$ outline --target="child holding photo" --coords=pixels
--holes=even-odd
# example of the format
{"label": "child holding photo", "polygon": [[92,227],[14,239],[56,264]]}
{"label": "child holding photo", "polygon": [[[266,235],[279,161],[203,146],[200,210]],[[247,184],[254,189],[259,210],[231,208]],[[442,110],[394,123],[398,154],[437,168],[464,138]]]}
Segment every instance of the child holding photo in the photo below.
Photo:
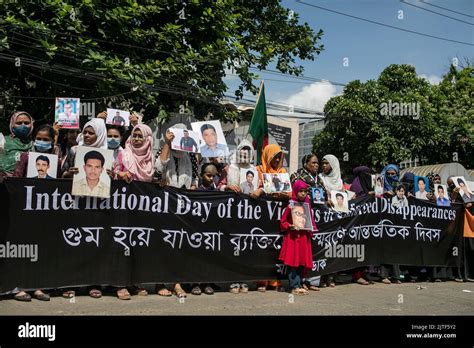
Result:
{"label": "child holding photo", "polygon": [[281,231],[285,233],[279,258],[288,268],[288,273],[291,293],[295,295],[306,295],[310,293],[303,288],[302,281],[305,274],[308,270],[312,269],[313,265],[311,245],[311,240],[312,232],[317,230],[311,209],[310,212],[313,230],[314,231],[298,229],[293,222],[292,213],[292,202],[305,203],[310,207],[310,202],[307,196],[308,185],[303,180],[298,180],[293,183],[292,200],[284,212],[282,216],[280,225]]}

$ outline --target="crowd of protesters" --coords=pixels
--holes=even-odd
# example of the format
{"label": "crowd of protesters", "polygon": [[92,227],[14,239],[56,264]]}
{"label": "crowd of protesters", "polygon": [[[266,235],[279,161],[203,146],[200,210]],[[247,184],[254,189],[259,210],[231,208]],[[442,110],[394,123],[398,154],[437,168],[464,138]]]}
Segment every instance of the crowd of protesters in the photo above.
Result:
{"label": "crowd of protesters", "polygon": [[[29,152],[35,152],[58,155],[58,177],[71,178],[79,172],[75,164],[75,157],[78,145],[113,150],[113,166],[106,171],[112,180],[153,182],[160,185],[193,190],[213,191],[231,191],[237,194],[247,194],[254,199],[269,195],[284,200],[314,204],[308,197],[314,187],[324,192],[325,204],[332,208],[331,191],[347,191],[356,194],[351,198],[358,198],[367,195],[377,196],[372,186],[371,169],[366,166],[354,167],[351,183],[345,182],[340,169],[339,160],[331,154],[324,155],[320,160],[315,153],[305,155],[302,159],[301,168],[291,175],[292,193],[265,193],[262,174],[286,173],[283,163],[285,154],[278,145],[270,144],[263,149],[261,165],[254,166],[254,148],[248,140],[243,140],[227,163],[223,158],[202,158],[197,154],[173,150],[170,145],[175,136],[169,129],[164,135],[164,142],[157,153],[153,154],[153,137],[151,127],[140,123],[136,113],[130,116],[130,129],[105,123],[106,113],[102,112],[85,124],[81,130],[63,129],[57,124],[36,126],[33,117],[26,112],[19,111],[12,114],[9,125],[10,134],[5,136],[4,148],[0,156],[0,183],[9,177],[25,177]],[[313,218],[313,231],[305,231],[295,228],[289,206],[281,217],[281,230],[284,236],[279,258],[288,268],[289,289],[283,289],[281,280],[269,279],[257,282],[257,291],[264,292],[271,289],[279,291],[287,290],[296,295],[306,295],[311,291],[335,287],[338,282],[338,274],[329,274],[321,277],[305,278],[305,274],[312,267],[311,236],[318,230]],[[473,271],[465,262],[463,269],[450,267],[405,267],[398,265],[378,265],[352,270],[352,280],[359,285],[369,285],[379,281],[384,284],[426,280],[438,282],[447,280],[462,281],[471,280]],[[414,173],[406,173],[400,179],[400,168],[394,164],[389,164],[379,173],[383,181],[383,195],[392,199],[392,205],[403,206],[407,204],[407,196],[413,196]],[[156,293],[161,296],[187,297],[187,293],[181,284],[175,283],[170,288],[164,284],[156,285]],[[31,294],[20,289],[13,297],[20,301],[31,301],[32,296],[39,300],[48,301],[51,297],[40,288]],[[452,180],[448,177],[447,184],[450,201],[460,203],[472,211],[472,204],[464,202]],[[251,176],[256,169],[259,177],[257,187],[240,185],[240,175],[242,168]],[[213,295],[217,284],[190,284],[191,294],[196,295],[203,293]],[[436,196],[432,194],[435,184],[441,184],[441,176],[432,172],[428,177],[430,190],[424,198],[436,202]],[[249,285],[241,281],[230,284],[229,291],[234,294],[249,292]],[[114,289],[119,299],[126,300],[131,299],[130,288],[123,286]],[[89,296],[96,298],[103,296],[100,286],[89,286]],[[63,298],[75,297],[76,289],[62,289]],[[148,291],[138,285],[133,288],[138,295],[147,295]],[[185,124],[175,124],[173,128],[186,129]],[[469,249],[473,250],[472,239],[468,239]]]}

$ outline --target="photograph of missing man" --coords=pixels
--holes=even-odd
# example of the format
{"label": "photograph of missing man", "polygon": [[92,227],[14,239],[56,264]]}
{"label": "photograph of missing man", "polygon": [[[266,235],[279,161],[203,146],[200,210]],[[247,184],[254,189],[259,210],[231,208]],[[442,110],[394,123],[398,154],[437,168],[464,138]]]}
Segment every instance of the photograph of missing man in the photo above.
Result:
{"label": "photograph of missing man", "polygon": [[240,186],[242,193],[247,194],[249,194],[254,191],[258,188],[258,173],[256,170],[250,169],[240,169]]}
{"label": "photograph of missing man", "polygon": [[201,157],[227,157],[229,153],[227,144],[222,128],[220,121],[215,120],[209,121],[195,122],[191,123],[192,131],[199,133],[201,142]]}
{"label": "photograph of missing man", "polygon": [[265,193],[286,192],[291,192],[291,185],[290,178],[288,173],[272,174],[264,173],[263,178],[264,182],[263,183]]}
{"label": "photograph of missing man", "polygon": [[80,98],[56,98],[55,107],[55,121],[62,126],[62,129],[79,129],[80,102]]}
{"label": "photograph of missing man", "polygon": [[331,200],[333,204],[333,209],[340,212],[344,212],[346,213],[349,211],[348,206],[348,200],[347,193],[343,191],[331,191]]}
{"label": "photograph of missing man", "polygon": [[113,152],[114,151],[84,146],[78,146],[76,156],[75,165],[79,170],[78,174],[73,176],[72,195],[81,196],[90,196],[104,198],[110,198],[110,192],[111,180],[105,169],[112,167],[113,159]]}
{"label": "photograph of missing man", "polygon": [[450,203],[449,196],[447,193],[447,185],[435,184],[434,187],[434,192],[436,199],[436,204],[439,206],[448,206],[452,205]]}
{"label": "photograph of missing man", "polygon": [[28,152],[28,158],[27,177],[30,178],[49,179],[53,179],[57,177],[58,156],[53,154],[48,154],[33,152]]}
{"label": "photograph of missing man", "polygon": [[321,188],[314,188],[313,186],[312,191],[312,200],[314,204],[323,204],[325,203],[324,196],[324,190]]}
{"label": "photograph of missing man", "polygon": [[474,202],[474,196],[471,189],[468,187],[466,179],[462,176],[458,176],[456,177],[452,177],[453,182],[458,189],[459,187],[459,194],[462,198],[465,203],[472,202]]}
{"label": "photograph of missing man", "polygon": [[306,230],[313,231],[313,225],[311,221],[310,206],[306,203],[304,203],[291,201],[291,206],[292,218],[294,229],[299,230]]}
{"label": "photograph of missing man", "polygon": [[379,174],[374,174],[376,175],[371,175],[372,179],[372,189],[374,190],[376,198],[377,197],[381,197],[383,196],[384,188],[384,181],[383,177]]}
{"label": "photograph of missing man", "polygon": [[200,153],[200,140],[199,133],[191,131],[184,129],[174,128],[170,128],[169,131],[173,133],[175,137],[174,138],[171,144],[171,148],[174,150],[187,152]]}
{"label": "photograph of missing man", "polygon": [[428,179],[427,177],[421,176],[415,176],[414,188],[415,194],[415,198],[420,199],[427,200],[427,193],[429,192]]}
{"label": "photograph of missing man", "polygon": [[116,126],[128,127],[130,124],[129,117],[130,119],[130,112],[122,110],[117,109],[113,109],[107,108],[107,113],[106,124],[108,124]]}

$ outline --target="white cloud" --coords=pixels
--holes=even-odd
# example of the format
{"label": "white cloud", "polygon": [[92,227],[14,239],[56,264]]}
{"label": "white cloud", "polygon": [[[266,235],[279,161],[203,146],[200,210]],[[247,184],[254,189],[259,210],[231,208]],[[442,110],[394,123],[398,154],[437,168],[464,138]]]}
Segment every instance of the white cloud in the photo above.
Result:
{"label": "white cloud", "polygon": [[442,79],[442,78],[436,75],[425,75],[423,74],[419,76],[429,81],[431,83],[429,84],[435,85],[439,84]]}
{"label": "white cloud", "polygon": [[328,82],[316,82],[310,85],[305,86],[298,92],[290,96],[285,102],[285,104],[293,105],[295,109],[297,108],[301,108],[314,110],[322,112],[327,101],[332,97],[337,95],[337,87]]}

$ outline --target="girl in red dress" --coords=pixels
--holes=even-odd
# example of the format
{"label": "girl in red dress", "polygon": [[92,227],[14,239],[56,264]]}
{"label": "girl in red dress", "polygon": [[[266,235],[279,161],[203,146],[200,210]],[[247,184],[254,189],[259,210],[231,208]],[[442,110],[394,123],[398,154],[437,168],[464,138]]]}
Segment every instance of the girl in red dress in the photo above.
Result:
{"label": "girl in red dress", "polygon": [[[302,287],[302,279],[307,271],[312,269],[313,265],[311,245],[311,241],[312,233],[317,230],[312,211],[310,207],[310,202],[307,196],[308,192],[308,186],[303,180],[298,180],[294,182],[292,189],[292,199],[282,216],[280,226],[281,230],[285,233],[279,258],[288,268],[289,281],[291,293],[295,295],[307,295],[309,292]],[[310,211],[311,220],[311,224],[305,222],[304,211],[301,206],[296,209],[294,213],[298,220],[294,222],[292,215],[292,206],[298,206],[293,203],[300,203],[307,204]]]}

